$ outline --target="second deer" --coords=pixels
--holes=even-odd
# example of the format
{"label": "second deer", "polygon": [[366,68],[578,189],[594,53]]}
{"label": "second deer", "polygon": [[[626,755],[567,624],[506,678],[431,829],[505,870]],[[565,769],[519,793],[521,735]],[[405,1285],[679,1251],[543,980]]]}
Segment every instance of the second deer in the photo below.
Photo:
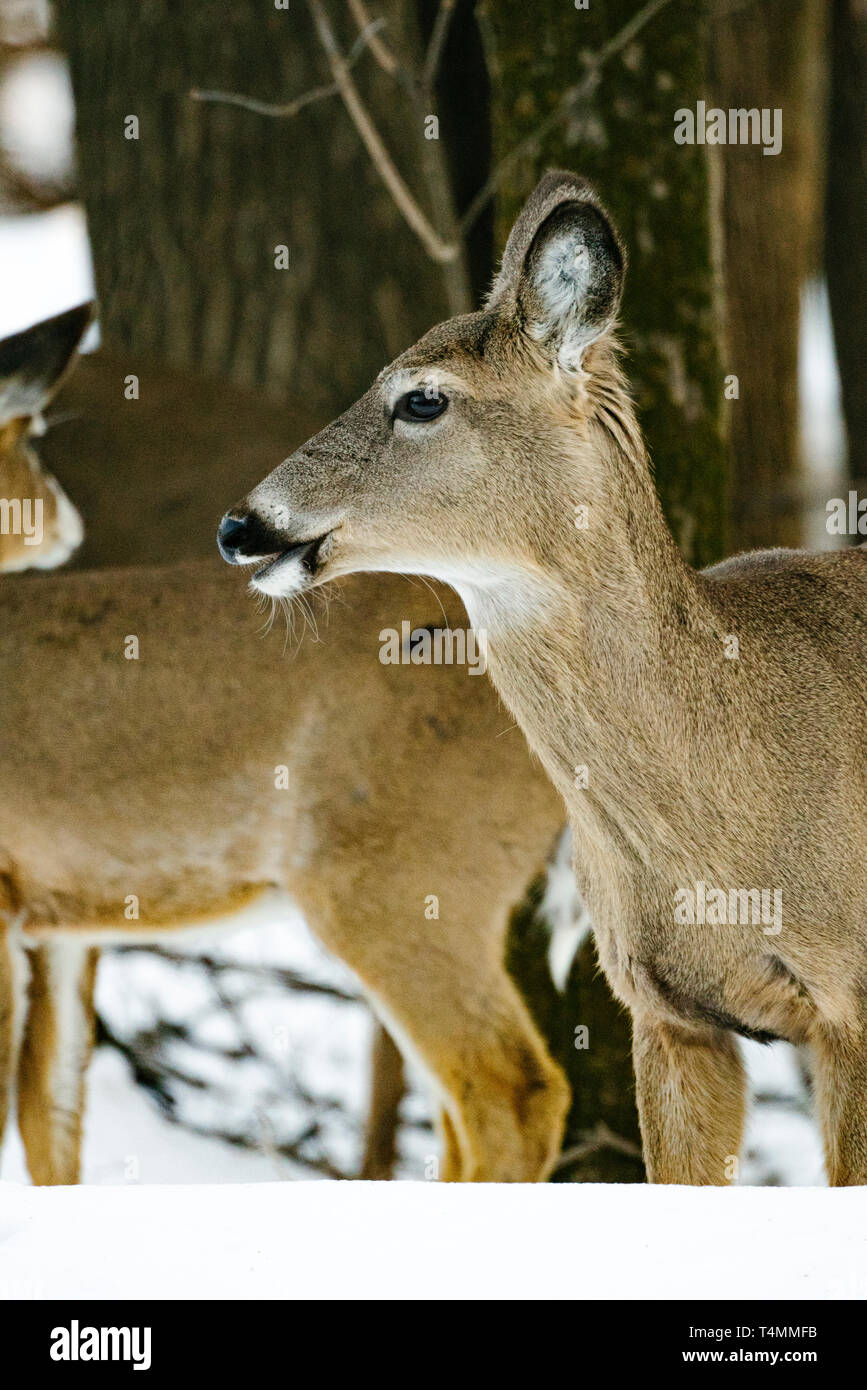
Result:
{"label": "second deer", "polygon": [[[558,1152],[570,1092],[504,966],[504,940],[509,910],[550,853],[563,821],[562,805],[483,675],[455,664],[386,664],[380,659],[385,630],[465,629],[463,608],[447,590],[414,588],[398,577],[348,582],[319,623],[319,642],[308,637],[285,652],[280,631],[262,639],[262,619],[217,558],[173,566],[5,578],[0,585],[0,1040],[0,1130],[8,1084],[16,1075],[18,1120],[32,1177],[39,1184],[77,1181],[85,1075],[92,1042],[95,947],[115,940],[161,940],[174,928],[273,916],[289,894],[320,938],[355,970],[379,1014],[432,1081],[445,1150],[441,1176],[447,1179],[535,1181],[547,1175]],[[26,441],[30,418],[20,406],[42,402],[58,374],[45,360],[46,326],[29,343],[18,343],[6,395],[25,378],[39,389],[14,395],[16,449]],[[75,345],[66,336],[53,345],[64,366]]]}

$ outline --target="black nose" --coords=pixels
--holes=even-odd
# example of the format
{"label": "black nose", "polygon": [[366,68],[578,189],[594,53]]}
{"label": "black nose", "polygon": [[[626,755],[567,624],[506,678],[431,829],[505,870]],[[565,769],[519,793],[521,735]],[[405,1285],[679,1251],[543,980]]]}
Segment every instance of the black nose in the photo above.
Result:
{"label": "black nose", "polygon": [[217,534],[217,544],[223,558],[230,564],[237,564],[242,562],[241,552],[250,534],[249,517],[239,518],[226,514],[220,522]]}

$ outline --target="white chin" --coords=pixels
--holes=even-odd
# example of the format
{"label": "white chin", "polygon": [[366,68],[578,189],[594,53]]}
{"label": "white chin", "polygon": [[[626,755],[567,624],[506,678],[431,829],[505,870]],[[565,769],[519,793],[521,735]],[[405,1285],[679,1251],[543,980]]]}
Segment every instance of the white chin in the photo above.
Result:
{"label": "white chin", "polygon": [[293,555],[278,558],[255,575],[250,582],[250,588],[257,593],[273,597],[291,597],[306,588],[310,581],[310,575],[301,557]]}

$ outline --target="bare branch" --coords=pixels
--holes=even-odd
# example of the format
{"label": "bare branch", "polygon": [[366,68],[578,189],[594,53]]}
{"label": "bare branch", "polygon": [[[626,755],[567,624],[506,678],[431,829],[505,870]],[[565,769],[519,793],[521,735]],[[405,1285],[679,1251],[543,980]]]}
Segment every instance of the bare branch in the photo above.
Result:
{"label": "bare branch", "polygon": [[640,1160],[642,1153],[640,1146],[610,1130],[603,1122],[599,1122],[592,1131],[587,1131],[581,1142],[564,1151],[555,1166],[555,1171],[559,1171],[584,1158],[604,1149],[612,1150]]}
{"label": "bare branch", "polygon": [[554,129],[576,106],[593,94],[598,84],[602,68],[613,57],[627,47],[632,40],[671,0],[648,0],[647,4],[594,55],[588,57],[585,75],[581,80],[563,93],[552,112],[499,163],[474,197],[459,222],[459,230],[464,235],[473,226],[508,174],[521,159],[535,150],[550,130]]}
{"label": "bare branch", "polygon": [[361,995],[342,990],[338,987],[309,980],[295,971],[275,966],[262,966],[247,962],[241,963],[204,954],[198,955],[187,954],[159,946],[134,945],[115,947],[116,954],[123,955],[138,953],[148,954],[177,965],[193,968],[202,967],[215,978],[222,973],[243,974],[262,979],[296,991],[321,995],[343,1002],[364,1003]]}
{"label": "bare branch", "polygon": [[422,75],[422,88],[427,93],[432,91],[439,69],[449,29],[456,7],[456,0],[441,0],[434,23],[424,63]]}
{"label": "bare branch", "polygon": [[[292,117],[307,106],[320,100],[339,94],[340,88],[333,82],[313,88],[286,104],[267,103],[245,95],[218,90],[192,89],[188,94],[191,100],[234,105],[268,117],[285,118]],[[384,26],[384,19],[366,22],[345,59],[347,68],[351,68],[368,48],[375,57],[376,31]]]}
{"label": "bare branch", "polygon": [[369,17],[364,0],[348,0],[350,10],[362,33],[368,32],[368,45],[372,55],[380,67],[389,74],[394,75],[400,66],[396,57],[380,37],[375,35],[374,30],[384,26],[384,20],[379,20],[372,24]]}
{"label": "bare branch", "polygon": [[192,89],[188,94],[193,101],[233,105],[264,116],[283,118],[292,117],[308,105],[325,98],[337,95],[339,89],[333,84],[326,84],[310,90],[293,101],[283,104],[266,103],[243,94],[209,89]]}
{"label": "bare branch", "polygon": [[440,237],[422,210],[397,169],[351,78],[346,61],[341,54],[322,0],[306,0],[324,50],[333,78],[355,127],[378,173],[391,194],[401,214],[434,261],[441,264],[454,261],[460,254],[460,245],[446,242]]}

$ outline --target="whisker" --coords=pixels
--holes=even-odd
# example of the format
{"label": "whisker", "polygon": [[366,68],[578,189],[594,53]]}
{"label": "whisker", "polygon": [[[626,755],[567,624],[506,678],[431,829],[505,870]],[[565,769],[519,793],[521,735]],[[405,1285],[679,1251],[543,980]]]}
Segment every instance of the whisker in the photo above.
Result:
{"label": "whisker", "polygon": [[448,627],[448,616],[444,607],[441,597],[433,587],[432,583],[425,576],[421,575],[412,576],[408,575],[405,576],[412,584],[415,579],[422,583],[429,591],[438,603],[443,619]]}

